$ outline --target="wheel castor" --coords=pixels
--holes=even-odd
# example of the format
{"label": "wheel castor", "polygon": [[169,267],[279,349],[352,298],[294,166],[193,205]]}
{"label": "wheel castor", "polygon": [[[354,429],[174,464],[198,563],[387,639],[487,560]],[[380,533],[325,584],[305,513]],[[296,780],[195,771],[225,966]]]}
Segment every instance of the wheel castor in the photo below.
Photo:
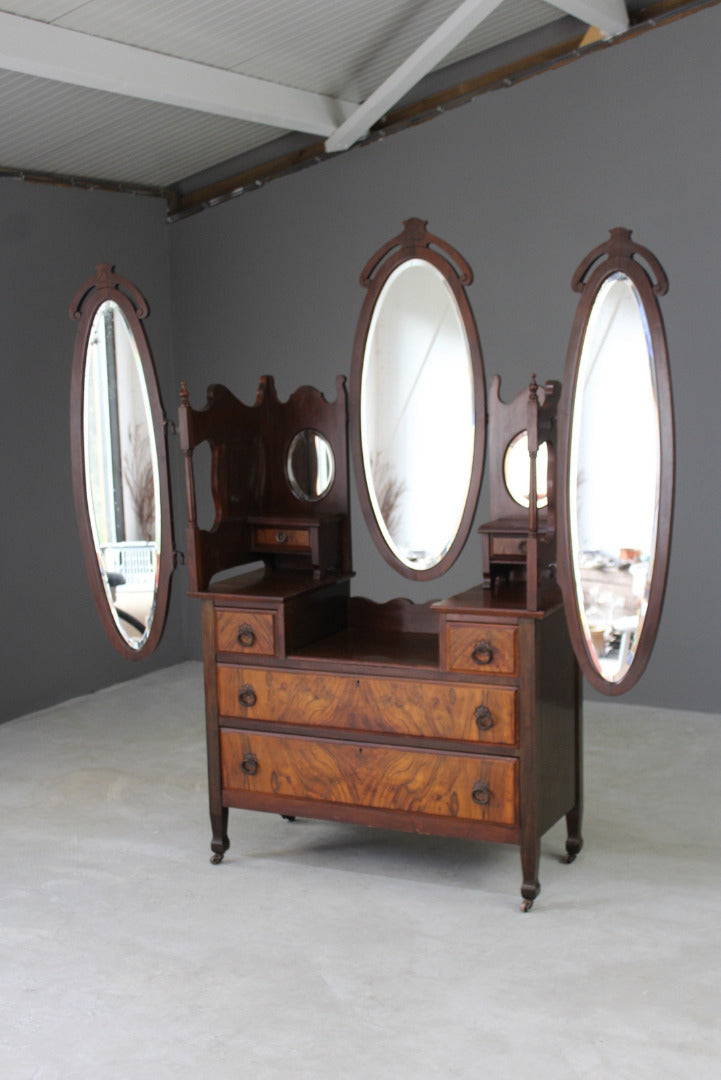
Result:
{"label": "wheel castor", "polygon": [[290,822],[294,822],[296,819],[294,815],[281,815],[283,819],[284,820]]}
{"label": "wheel castor", "polygon": [[214,865],[220,864],[223,860],[225,854],[223,853],[214,852],[210,858],[210,863]]}
{"label": "wheel castor", "polygon": [[524,899],[521,904],[520,910],[525,913],[531,910],[534,901],[531,899]]}

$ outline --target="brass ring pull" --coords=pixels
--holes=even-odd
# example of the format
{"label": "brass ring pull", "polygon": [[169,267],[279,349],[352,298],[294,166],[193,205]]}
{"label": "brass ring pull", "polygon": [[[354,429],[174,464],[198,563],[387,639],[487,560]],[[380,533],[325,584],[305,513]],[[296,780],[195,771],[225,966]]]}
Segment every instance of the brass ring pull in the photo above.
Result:
{"label": "brass ring pull", "polygon": [[480,665],[487,665],[491,663],[494,655],[494,651],[490,643],[484,639],[476,644],[471,654],[473,661]]}
{"label": "brass ring pull", "polygon": [[255,644],[256,636],[251,626],[247,623],[243,623],[238,630],[237,641],[240,646],[245,647],[251,647]]}
{"label": "brass ring pull", "polygon": [[244,684],[241,688],[238,696],[240,704],[249,707],[251,707],[256,704],[257,696],[252,686],[248,684]]}
{"label": "brass ring pull", "polygon": [[244,755],[241,762],[241,768],[243,772],[249,775],[255,775],[258,770],[258,759],[254,754],[249,752]]}
{"label": "brass ring pull", "polygon": [[286,531],[282,530],[278,530],[276,533],[276,542],[280,544],[286,543],[288,539],[288,535]]}
{"label": "brass ring pull", "polygon": [[487,782],[479,779],[474,785],[471,792],[471,796],[474,802],[480,805],[484,806],[489,804],[491,795],[489,786]]}
{"label": "brass ring pull", "polygon": [[487,731],[493,727],[494,721],[493,715],[486,705],[479,705],[474,711],[475,721],[479,732]]}

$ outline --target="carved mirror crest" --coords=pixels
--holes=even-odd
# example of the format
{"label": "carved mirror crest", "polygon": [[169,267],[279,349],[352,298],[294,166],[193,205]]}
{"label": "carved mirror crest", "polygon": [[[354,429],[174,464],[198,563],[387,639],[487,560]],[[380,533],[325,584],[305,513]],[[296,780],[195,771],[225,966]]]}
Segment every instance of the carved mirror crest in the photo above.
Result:
{"label": "carved mirror crest", "polygon": [[91,588],[103,627],[119,653],[135,661],[146,656],[157,646],[165,623],[173,561],[172,525],[163,410],[149,346],[140,321],[148,315],[148,305],[138,290],[103,263],[77,293],[70,308],[71,318],[78,321],[73,361],[71,395],[71,444],[74,497],[83,554]]}
{"label": "carved mirror crest", "polygon": [[351,377],[351,433],[360,501],[372,537],[386,561],[406,577],[420,579],[437,577],[452,565],[466,541],[476,505],[482,475],[485,440],[485,383],[479,338],[464,286],[473,281],[470,267],[454,248],[426,231],[426,222],[413,218],[405,222],[403,232],[382,246],[365,265],[359,281],[367,290],[354,341]]}
{"label": "carved mirror crest", "polygon": [[674,455],[672,396],[665,334],[657,297],[667,292],[667,279],[656,257],[632,241],[628,229],[612,229],[609,241],[592,251],[579,265],[571,285],[581,296],[571,334],[561,401],[561,444],[559,488],[559,573],[573,645],[581,667],[592,685],[606,694],[619,694],[634,685],[646,667],[658,627],[666,582],[672,518]]}

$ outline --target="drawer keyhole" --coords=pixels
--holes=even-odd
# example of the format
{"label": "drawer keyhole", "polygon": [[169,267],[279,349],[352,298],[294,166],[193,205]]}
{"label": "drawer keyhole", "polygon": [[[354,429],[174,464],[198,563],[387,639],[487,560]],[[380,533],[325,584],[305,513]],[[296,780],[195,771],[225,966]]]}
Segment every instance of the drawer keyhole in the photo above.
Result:
{"label": "drawer keyhole", "polygon": [[486,705],[479,705],[475,710],[475,721],[479,732],[487,731],[493,727],[494,721],[493,715]]}
{"label": "drawer keyhole", "polygon": [[476,643],[471,654],[473,661],[482,666],[490,664],[493,660],[494,652],[493,648],[489,642],[485,639]]}
{"label": "drawer keyhole", "polygon": [[243,772],[249,775],[255,775],[258,770],[258,759],[253,753],[249,752],[244,755],[241,762],[241,768]]}
{"label": "drawer keyhole", "polygon": [[480,805],[484,806],[489,804],[491,795],[489,786],[487,782],[479,779],[474,785],[471,792],[471,796],[474,802]]}
{"label": "drawer keyhole", "polygon": [[255,644],[256,636],[252,628],[248,623],[245,623],[240,626],[237,637],[238,644],[243,647],[251,647]]}
{"label": "drawer keyhole", "polygon": [[288,535],[286,531],[282,530],[278,530],[276,533],[276,542],[280,544],[286,543],[288,539]]}
{"label": "drawer keyhole", "polygon": [[257,702],[257,696],[252,686],[248,684],[244,684],[241,688],[238,695],[240,704],[251,708]]}

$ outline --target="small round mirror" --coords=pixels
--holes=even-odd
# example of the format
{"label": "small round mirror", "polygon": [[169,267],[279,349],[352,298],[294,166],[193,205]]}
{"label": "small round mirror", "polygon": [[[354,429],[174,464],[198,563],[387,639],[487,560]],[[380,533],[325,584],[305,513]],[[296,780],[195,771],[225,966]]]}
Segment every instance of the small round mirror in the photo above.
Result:
{"label": "small round mirror", "polygon": [[293,437],[288,450],[286,465],[287,478],[294,495],[302,501],[315,502],[325,497],[333,484],[335,469],[333,450],[327,439],[319,431],[308,428],[300,431]]}
{"label": "small round mirror", "polygon": [[[613,230],[609,245],[592,253],[592,262],[608,251],[608,261],[596,269],[585,285],[571,341],[564,389],[564,471],[560,487],[561,547],[559,570],[574,648],[585,673],[596,688],[614,695],[636,683],[648,660],[659,621],[666,576],[670,540],[673,466],[673,422],[665,338],[655,294],[666,290],[664,273],[651,253],[631,243],[628,230]],[[659,284],[655,287],[633,254],[640,253],[656,272]],[[580,283],[589,266],[588,260],[579,267],[575,280]]]}
{"label": "small round mirror", "polygon": [[[530,504],[530,458],[527,433],[524,431],[517,434],[508,445],[504,454],[503,471],[505,485],[512,499],[520,506],[527,509]],[[536,458],[536,477],[537,505],[539,509],[546,507],[548,503],[547,478],[548,470],[548,448],[545,442],[539,446]]]}
{"label": "small round mirror", "polygon": [[[126,656],[136,660],[156,647],[165,620],[172,563],[172,539],[162,411],[150,353],[139,319],[148,311],[144,301],[135,288],[113,273],[111,267],[102,266],[75,298],[70,314],[80,320],[76,341],[71,400],[73,478],[77,516],[88,575],[101,619],[114,645]],[[132,298],[119,291],[120,284]]]}

